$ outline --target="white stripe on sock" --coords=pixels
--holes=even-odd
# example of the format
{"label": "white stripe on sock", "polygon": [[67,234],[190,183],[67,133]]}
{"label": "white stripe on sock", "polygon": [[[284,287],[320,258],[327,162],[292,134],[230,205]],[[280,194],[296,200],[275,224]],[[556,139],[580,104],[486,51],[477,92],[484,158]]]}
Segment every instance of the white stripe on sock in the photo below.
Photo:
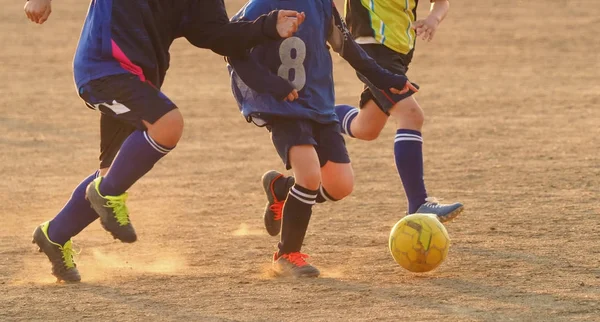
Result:
{"label": "white stripe on sock", "polygon": [[350,124],[349,123],[350,118],[354,115],[358,114],[358,109],[353,109],[353,110],[348,112],[344,117],[343,121],[342,122],[342,126],[344,130],[348,135],[349,133],[348,128]]}
{"label": "white stripe on sock", "polygon": [[303,203],[310,205],[312,205],[316,204],[316,203],[315,199],[309,200],[311,199],[306,199],[298,195],[297,196],[297,191],[291,190],[290,189],[289,195],[290,195]]}
{"label": "white stripe on sock", "polygon": [[395,141],[396,143],[402,141],[413,141],[422,143],[424,142],[420,139],[414,138],[396,138]]}
{"label": "white stripe on sock", "polygon": [[396,135],[396,138],[403,137],[409,137],[418,138],[422,140],[422,137],[418,135],[413,134],[401,133]]}
{"label": "white stripe on sock", "polygon": [[143,134],[148,143],[157,151],[160,153],[165,154],[166,154],[172,150],[168,149],[167,149],[163,147],[158,144],[148,135],[146,131],[144,131]]}
{"label": "white stripe on sock", "polygon": [[332,199],[328,197],[328,196],[325,192],[322,185],[319,188],[320,193],[322,197],[328,201],[334,202],[335,200]]}
{"label": "white stripe on sock", "polygon": [[305,193],[302,192],[297,189],[295,188],[297,187],[292,187],[292,189],[291,190],[297,194],[299,196],[309,199],[316,199],[317,195],[317,194],[312,195]]}

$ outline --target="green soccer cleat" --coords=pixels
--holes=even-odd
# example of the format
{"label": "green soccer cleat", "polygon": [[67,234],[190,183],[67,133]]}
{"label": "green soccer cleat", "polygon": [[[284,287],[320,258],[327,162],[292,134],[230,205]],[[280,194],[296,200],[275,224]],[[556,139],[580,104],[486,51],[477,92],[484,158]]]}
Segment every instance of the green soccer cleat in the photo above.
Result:
{"label": "green soccer cleat", "polygon": [[52,264],[52,273],[59,281],[72,282],[79,282],[81,278],[73,258],[74,254],[72,247],[72,241],[70,240],[63,245],[58,244],[51,241],[48,236],[48,232],[49,222],[45,222],[36,228],[33,234],[33,238],[32,243],[37,244],[39,248],[39,252],[45,253]]}
{"label": "green soccer cleat", "polygon": [[309,257],[308,255],[298,252],[294,252],[292,253],[279,255],[276,251],[273,257],[273,271],[279,276],[306,277],[317,277],[320,275],[320,271],[315,267],[305,261],[305,259]]}
{"label": "green soccer cleat", "polygon": [[104,229],[109,232],[114,238],[126,243],[132,243],[137,240],[137,236],[135,230],[130,222],[128,209],[126,205],[127,193],[124,193],[118,196],[102,196],[99,190],[99,186],[103,178],[104,177],[98,177],[88,185],[86,193],[86,197],[89,201],[92,207],[100,217],[100,221]]}

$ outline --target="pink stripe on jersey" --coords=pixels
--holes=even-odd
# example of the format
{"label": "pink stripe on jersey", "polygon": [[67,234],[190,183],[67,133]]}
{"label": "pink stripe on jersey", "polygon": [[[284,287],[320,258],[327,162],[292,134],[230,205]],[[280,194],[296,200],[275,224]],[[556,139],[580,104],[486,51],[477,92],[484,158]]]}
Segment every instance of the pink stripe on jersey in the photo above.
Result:
{"label": "pink stripe on jersey", "polygon": [[112,52],[113,56],[120,64],[124,69],[138,76],[141,81],[145,82],[146,80],[145,76],[141,67],[133,63],[125,54],[116,43],[115,41],[111,39],[112,45]]}

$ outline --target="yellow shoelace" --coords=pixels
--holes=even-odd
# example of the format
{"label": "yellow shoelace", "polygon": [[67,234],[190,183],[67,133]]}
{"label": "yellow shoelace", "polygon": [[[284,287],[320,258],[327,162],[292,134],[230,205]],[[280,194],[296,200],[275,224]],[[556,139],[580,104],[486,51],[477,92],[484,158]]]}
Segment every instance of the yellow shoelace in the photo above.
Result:
{"label": "yellow shoelace", "polygon": [[108,199],[107,203],[105,207],[112,208],[115,217],[120,226],[124,226],[130,223],[129,216],[129,212],[127,207],[125,203],[127,199],[127,193],[114,197],[105,197]]}

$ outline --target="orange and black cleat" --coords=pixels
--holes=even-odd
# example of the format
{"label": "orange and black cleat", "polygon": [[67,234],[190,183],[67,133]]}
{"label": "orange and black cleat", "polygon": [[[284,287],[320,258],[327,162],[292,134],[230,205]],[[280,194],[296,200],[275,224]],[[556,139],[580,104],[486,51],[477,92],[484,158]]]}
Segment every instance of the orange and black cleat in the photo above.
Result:
{"label": "orange and black cleat", "polygon": [[320,275],[320,271],[315,267],[305,261],[309,256],[305,254],[299,252],[295,252],[287,254],[283,254],[279,255],[276,251],[273,257],[273,270],[277,275],[282,276],[305,277],[317,277]]}
{"label": "orange and black cleat", "polygon": [[262,178],[262,184],[268,200],[263,217],[266,230],[272,236],[276,236],[280,233],[283,214],[283,206],[285,201],[285,197],[281,200],[277,198],[275,191],[274,183],[279,179],[287,179],[286,188],[291,188],[295,181],[293,177],[285,178],[283,174],[275,170],[271,170],[264,174]]}

